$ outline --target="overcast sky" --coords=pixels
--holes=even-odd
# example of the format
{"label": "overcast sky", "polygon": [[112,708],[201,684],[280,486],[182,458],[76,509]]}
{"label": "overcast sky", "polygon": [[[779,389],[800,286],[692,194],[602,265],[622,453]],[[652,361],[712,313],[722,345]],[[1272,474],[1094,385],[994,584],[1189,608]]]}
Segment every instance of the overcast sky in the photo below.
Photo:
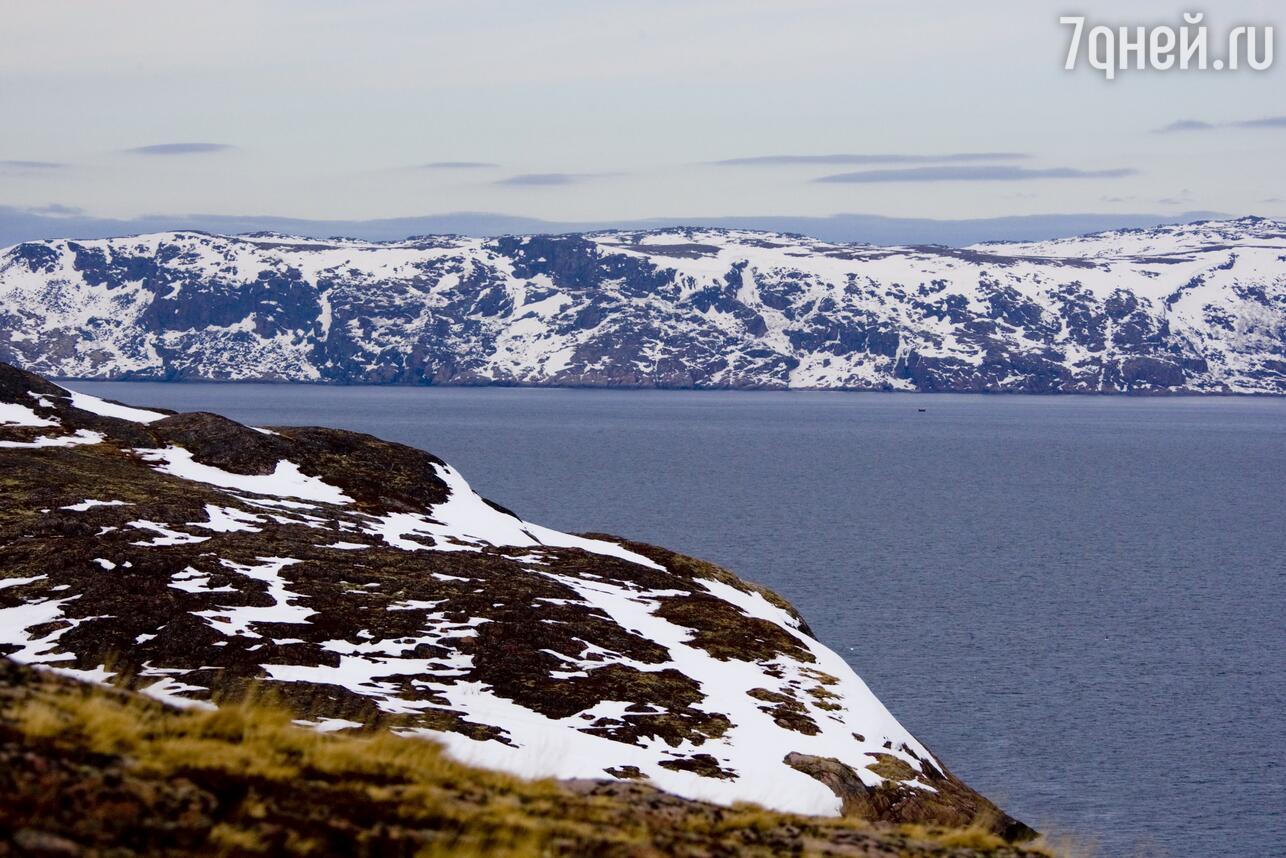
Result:
{"label": "overcast sky", "polygon": [[[1159,212],[1197,210],[1286,215],[1286,57],[1268,72],[1127,72],[1111,83],[1089,69],[1065,72],[1065,1],[691,0],[456,2],[269,0],[85,2],[0,0],[0,206],[123,217],[152,213],[266,214],[308,218],[377,218],[459,211],[489,211],[559,220],[726,215],[869,213],[904,217],[964,218],[1066,212]],[[1090,20],[1116,24],[1178,23],[1192,4],[1117,0],[1080,6]],[[1222,0],[1206,19],[1216,35],[1240,23],[1273,23],[1286,33],[1286,5],[1277,0]]]}

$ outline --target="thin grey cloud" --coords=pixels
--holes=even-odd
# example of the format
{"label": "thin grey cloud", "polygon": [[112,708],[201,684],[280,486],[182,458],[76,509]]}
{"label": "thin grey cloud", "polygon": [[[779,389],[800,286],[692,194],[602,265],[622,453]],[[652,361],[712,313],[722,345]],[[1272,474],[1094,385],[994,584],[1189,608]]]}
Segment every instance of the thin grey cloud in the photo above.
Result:
{"label": "thin grey cloud", "polygon": [[951,166],[872,170],[844,173],[820,177],[814,182],[837,183],[939,182],[958,181],[1024,181],[1054,179],[1084,179],[1119,178],[1138,174],[1136,169],[1128,168],[1097,170],[1084,170],[1063,167],[1059,168],[1032,169],[1001,165],[986,166]]}
{"label": "thin grey cloud", "polygon": [[575,184],[595,178],[614,174],[596,173],[571,173],[552,172],[548,173],[530,173],[513,175],[496,181],[495,184],[505,186],[517,186],[538,187],[563,186]]}
{"label": "thin grey cloud", "polygon": [[1029,158],[1029,154],[1008,152],[984,152],[980,153],[950,153],[934,155],[900,154],[841,154],[801,155],[777,155],[735,158],[710,162],[719,166],[772,166],[795,165],[848,165],[958,163],[1021,160]]}
{"label": "thin grey cloud", "polygon": [[431,162],[418,165],[418,169],[435,170],[454,170],[459,169],[463,170],[493,168],[498,168],[500,165],[496,163],[476,161],[439,161],[437,162]]}
{"label": "thin grey cloud", "polygon": [[1153,133],[1160,134],[1183,132],[1211,130],[1216,127],[1214,124],[1202,121],[1185,119],[1186,120],[1178,120],[1160,128],[1154,129]]}
{"label": "thin grey cloud", "polygon": [[1286,201],[1285,199],[1278,197],[1269,197],[1261,200],[1260,202],[1266,204],[1280,204]]}
{"label": "thin grey cloud", "polygon": [[0,169],[23,170],[54,170],[61,169],[68,166],[64,163],[35,160],[9,159],[7,160],[0,160]]}
{"label": "thin grey cloud", "polygon": [[65,217],[80,216],[85,214],[85,209],[78,207],[65,205],[57,203],[51,203],[43,206],[33,207],[29,207],[23,210],[32,214],[49,216],[54,217]]}
{"label": "thin grey cloud", "polygon": [[1254,119],[1215,123],[1197,120],[1179,120],[1157,129],[1152,133],[1163,134],[1182,132],[1207,131],[1222,128],[1259,129],[1286,129],[1286,116],[1274,116]]}
{"label": "thin grey cloud", "polygon": [[236,147],[229,144],[202,142],[190,142],[188,143],[171,143],[147,145],[131,148],[124,151],[133,154],[152,156],[169,156],[214,153],[230,150]]}
{"label": "thin grey cloud", "polygon": [[1276,116],[1250,120],[1246,120],[1232,123],[1235,127],[1244,128],[1271,128],[1275,129],[1280,128],[1286,129],[1286,116]]}

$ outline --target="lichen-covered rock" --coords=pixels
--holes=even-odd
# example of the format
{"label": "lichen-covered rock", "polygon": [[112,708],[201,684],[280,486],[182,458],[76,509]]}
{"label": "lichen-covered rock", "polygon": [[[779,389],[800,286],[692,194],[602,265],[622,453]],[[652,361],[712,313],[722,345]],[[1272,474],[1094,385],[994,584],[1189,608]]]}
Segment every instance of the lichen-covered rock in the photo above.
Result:
{"label": "lichen-covered rock", "polygon": [[326,429],[250,428],[211,414],[174,414],[130,408],[68,391],[27,373],[0,364],[0,655],[76,678],[128,687],[178,706],[207,706],[267,692],[320,731],[379,728],[435,738],[461,760],[526,776],[638,780],[678,795],[722,803],[752,801],[778,810],[960,825],[979,820],[1009,835],[1024,829],[961,783],[886,710],[840,657],[817,641],[788,602],[709,563],[602,535],[570,535],[536,525],[475,494],[457,471],[428,453],[358,434]]}

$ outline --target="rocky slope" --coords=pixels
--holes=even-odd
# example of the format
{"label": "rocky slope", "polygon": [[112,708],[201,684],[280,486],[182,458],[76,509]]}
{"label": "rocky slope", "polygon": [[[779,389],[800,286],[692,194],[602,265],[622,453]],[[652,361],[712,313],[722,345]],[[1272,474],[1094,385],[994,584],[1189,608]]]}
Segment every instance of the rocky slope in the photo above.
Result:
{"label": "rocky slope", "polygon": [[1027,244],[988,244],[963,249],[832,244],[796,236],[708,228],[483,239],[431,237],[389,243],[303,239],[269,234],[229,237],[186,232],[94,241],[43,241],[16,245],[0,254],[0,360],[62,377],[319,381],[345,383],[596,385],[610,386],[896,389],[929,391],[1286,393],[1286,225],[1246,217]]}
{"label": "rocky slope", "polygon": [[245,427],[212,414],[170,414],[133,408],[70,392],[36,376],[0,364],[0,655],[84,681],[117,684],[180,707],[204,707],[265,691],[321,732],[379,728],[438,740],[456,759],[524,776],[639,781],[683,797],[727,804],[745,800],[787,812],[965,825],[981,820],[1008,837],[1028,831],[958,780],[884,708],[841,658],[818,642],[788,602],[717,567],[657,548],[602,536],[575,536],[531,524],[474,493],[458,472],[430,454],[363,435],[327,429]]}

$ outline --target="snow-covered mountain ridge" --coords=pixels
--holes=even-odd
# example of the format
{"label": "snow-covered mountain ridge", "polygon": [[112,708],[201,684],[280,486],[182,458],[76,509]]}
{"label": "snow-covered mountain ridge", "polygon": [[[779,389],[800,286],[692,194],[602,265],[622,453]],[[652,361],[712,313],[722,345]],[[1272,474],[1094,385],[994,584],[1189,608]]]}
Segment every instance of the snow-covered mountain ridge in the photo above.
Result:
{"label": "snow-covered mountain ridge", "polygon": [[437,236],[382,243],[260,234],[232,237],[183,232],[91,241],[56,240],[19,244],[0,253],[0,359],[60,377],[311,381],[349,383],[585,385],[597,386],[882,389],[934,391],[1286,393],[1286,224],[1244,217],[1029,243],[991,243],[967,248],[850,246],[773,233],[694,228],[483,239]]}

